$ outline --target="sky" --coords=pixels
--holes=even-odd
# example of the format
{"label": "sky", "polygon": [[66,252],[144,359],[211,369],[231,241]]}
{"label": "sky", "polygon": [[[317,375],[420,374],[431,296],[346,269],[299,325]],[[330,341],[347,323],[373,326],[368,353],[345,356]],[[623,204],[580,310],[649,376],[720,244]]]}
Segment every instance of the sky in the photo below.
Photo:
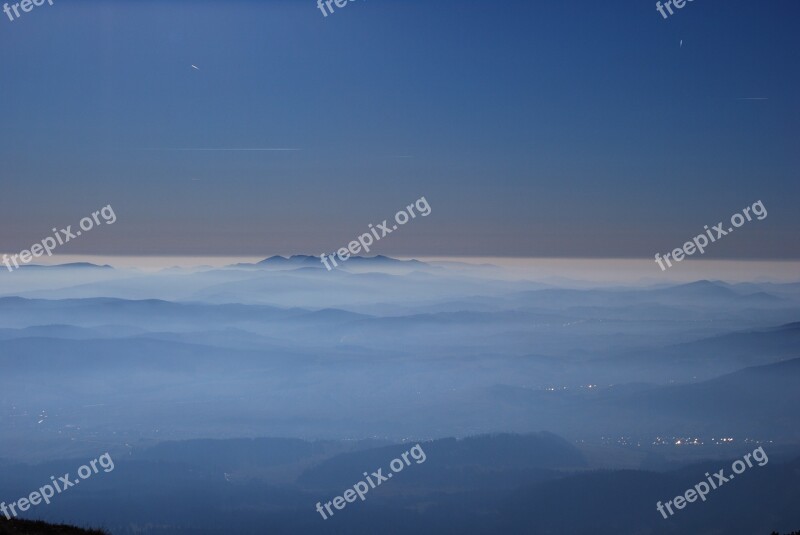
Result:
{"label": "sky", "polygon": [[118,221],[65,244],[64,254],[153,255],[230,255],[315,254],[335,250],[424,195],[433,211],[383,239],[373,253],[404,256],[440,256],[643,258],[670,251],[760,199],[769,217],[748,223],[706,252],[706,259],[800,259],[797,171],[800,167],[799,3],[790,0],[713,2],[694,0],[665,21],[649,0],[535,2],[525,1],[356,0],[324,17],[313,0],[269,1],[53,0],[12,21],[0,12],[0,252],[17,252],[110,203]]}

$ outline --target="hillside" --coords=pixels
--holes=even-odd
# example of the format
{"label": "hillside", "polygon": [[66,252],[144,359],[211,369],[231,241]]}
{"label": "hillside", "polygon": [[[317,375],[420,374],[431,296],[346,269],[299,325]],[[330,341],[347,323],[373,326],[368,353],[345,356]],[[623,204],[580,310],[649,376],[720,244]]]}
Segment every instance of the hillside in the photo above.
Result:
{"label": "hillside", "polygon": [[0,517],[0,535],[107,535],[106,532],[99,530],[87,530],[71,526],[48,524],[40,521],[10,520]]}

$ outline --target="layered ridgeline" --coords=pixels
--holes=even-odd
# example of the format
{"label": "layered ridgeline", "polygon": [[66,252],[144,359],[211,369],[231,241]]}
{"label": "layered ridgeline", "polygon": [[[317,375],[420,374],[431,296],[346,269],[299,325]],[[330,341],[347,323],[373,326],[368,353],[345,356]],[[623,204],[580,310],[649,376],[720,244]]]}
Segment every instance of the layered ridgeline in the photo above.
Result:
{"label": "layered ridgeline", "polygon": [[[0,492],[3,500],[26,495],[50,479],[109,451],[118,466],[36,511],[40,519],[106,528],[115,535],[164,535],[294,533],[585,533],[619,535],[670,533],[787,533],[800,526],[800,390],[800,283],[697,281],[688,284],[646,283],[614,286],[511,271],[485,264],[354,257],[330,273],[313,257],[294,256],[249,264],[144,270],[77,265],[0,271]],[[761,446],[771,461],[738,477],[705,501],[664,519],[655,507]],[[324,520],[315,507],[341,494],[419,443],[428,459],[371,490],[368,497]]]}

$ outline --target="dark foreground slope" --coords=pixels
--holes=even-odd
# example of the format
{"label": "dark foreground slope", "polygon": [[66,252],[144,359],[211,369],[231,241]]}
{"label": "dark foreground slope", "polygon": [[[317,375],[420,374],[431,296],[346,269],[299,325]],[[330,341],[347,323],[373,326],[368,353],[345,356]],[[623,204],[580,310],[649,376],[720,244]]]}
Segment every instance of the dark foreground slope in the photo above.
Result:
{"label": "dark foreground slope", "polygon": [[0,535],[106,535],[106,532],[99,530],[87,530],[71,526],[48,524],[43,522],[19,520],[10,520],[0,517]]}
{"label": "dark foreground slope", "polygon": [[[800,449],[771,443],[762,445],[769,462],[755,465],[708,495],[707,501],[691,503],[665,520],[657,510],[657,502],[671,500],[722,468],[729,472],[734,460],[755,449],[755,444],[733,443],[714,459],[683,464],[667,463],[664,470],[650,468],[646,458],[659,456],[658,449],[630,446],[626,452],[643,461],[637,469],[597,469],[604,453],[582,448],[549,433],[519,435],[501,434],[420,442],[426,458],[416,458],[400,472],[325,520],[315,506],[341,496],[369,473],[390,474],[390,463],[414,444],[387,444],[372,441],[310,442],[288,439],[197,440],[165,443],[115,456],[116,469],[60,496],[47,507],[46,515],[76,524],[103,526],[115,535],[174,535],[349,534],[481,535],[493,533],[555,535],[747,535],[792,532],[800,523]],[[76,465],[75,458],[38,465],[0,464],[0,495],[19,497],[48,477]],[[624,453],[618,448],[606,451],[608,459]],[[712,445],[703,450],[709,454],[724,447]]]}

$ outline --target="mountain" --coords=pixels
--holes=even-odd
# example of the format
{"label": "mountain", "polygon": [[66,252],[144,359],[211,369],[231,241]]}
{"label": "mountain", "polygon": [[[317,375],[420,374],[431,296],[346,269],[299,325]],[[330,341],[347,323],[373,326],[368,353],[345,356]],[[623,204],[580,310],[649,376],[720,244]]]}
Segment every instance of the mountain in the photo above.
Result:
{"label": "mountain", "polygon": [[[301,255],[295,255],[287,257],[275,255],[254,264],[250,263],[239,263],[228,267],[245,268],[306,268],[310,267],[326,269],[319,256]],[[352,256],[343,263],[337,260],[340,268],[350,266],[383,268],[390,267],[424,267],[428,264],[415,260],[401,260],[381,255],[377,255],[372,257]]]}
{"label": "mountain", "polygon": [[733,372],[743,368],[773,363],[790,358],[800,357],[800,321],[766,329],[734,332],[671,345],[661,348],[652,348],[631,350],[607,359],[600,359],[591,364],[599,374],[609,370],[623,370],[630,379],[663,383],[671,381],[697,381]]}
{"label": "mountain", "polygon": [[[409,472],[398,486],[424,488],[429,491],[438,488],[469,487],[484,488],[488,487],[507,488],[531,479],[540,479],[559,469],[569,470],[586,467],[586,460],[577,448],[559,436],[549,433],[533,433],[523,435],[501,434],[476,436],[462,439],[449,438],[420,443],[427,459],[435,459],[433,463],[425,465],[425,470]],[[367,467],[378,467],[399,456],[413,446],[413,441],[400,445],[395,445],[338,455],[322,462],[304,472],[298,479],[299,484],[307,488],[334,489],[346,486]]]}
{"label": "mountain", "polygon": [[429,265],[414,259],[408,260],[401,260],[381,255],[377,255],[372,257],[353,256],[345,263],[351,265],[361,265],[381,267],[403,266],[406,267],[421,267]]}
{"label": "mountain", "polygon": [[295,255],[288,258],[280,256],[272,256],[257,263],[256,266],[273,266],[306,267],[316,267],[320,268],[324,267],[318,257],[306,255]]}
{"label": "mountain", "polygon": [[731,428],[748,429],[755,435],[770,436],[780,435],[799,439],[797,408],[800,404],[800,391],[797,387],[800,382],[800,357],[768,365],[748,368],[701,383],[670,386],[623,396],[614,402],[620,406],[634,406],[644,414],[681,415],[684,421],[694,423],[685,425],[696,431],[703,427],[718,435]]}
{"label": "mountain", "polygon": [[539,426],[569,437],[611,437],[634,436],[646,443],[658,436],[699,437],[709,446],[713,437],[734,437],[737,445],[748,439],[800,442],[800,417],[796,409],[800,404],[800,358],[768,365],[748,368],[703,382],[671,385],[627,384],[604,388],[584,388],[549,391],[504,385],[467,391],[451,400],[449,405],[440,404],[438,409],[451,415],[451,421],[467,420],[472,412],[488,406],[503,406],[503,418],[525,417]]}
{"label": "mountain", "polygon": [[70,263],[51,265],[41,265],[37,264],[23,265],[18,269],[31,270],[38,270],[42,269],[51,270],[61,269],[76,270],[113,270],[114,268],[109,265],[100,265],[84,262],[78,262],[74,263]]}
{"label": "mountain", "polygon": [[[733,481],[711,491],[706,501],[691,503],[665,520],[657,511],[656,502],[670,500],[702,481],[704,472],[715,472],[723,467],[729,475],[732,459],[724,461],[696,464],[663,474],[640,471],[601,471],[575,475],[558,481],[535,484],[497,498],[497,523],[492,526],[494,533],[581,534],[613,535],[628,534],[682,534],[705,535],[730,534],[767,535],[776,525],[789,529],[800,524],[800,509],[795,506],[800,496],[800,462],[795,460],[784,465],[776,465],[774,460],[764,466],[755,465]],[[488,509],[492,505],[482,504]]]}
{"label": "mountain", "polygon": [[[50,505],[47,513],[61,519],[89,518],[119,535],[262,534],[267,525],[270,533],[295,534],[349,533],[353,535],[389,533],[484,535],[490,533],[605,535],[749,534],[766,535],[776,528],[786,532],[800,523],[800,459],[796,458],[796,448],[782,456],[770,446],[763,447],[770,461],[756,464],[720,488],[712,490],[705,502],[692,503],[666,520],[656,510],[657,501],[666,502],[705,479],[702,475],[724,469],[728,473],[739,452],[715,460],[684,463],[664,471],[598,469],[587,467],[582,455],[574,446],[549,432],[523,435],[502,434],[419,442],[425,457],[416,456],[390,479],[368,490],[365,501],[358,500],[324,521],[315,510],[315,503],[332,500],[376,470],[391,473],[390,462],[418,444],[412,441],[394,445],[371,444],[367,441],[314,442],[277,439],[194,440],[161,444],[116,457],[116,470],[91,480],[91,487],[75,489]],[[12,496],[75,460],[60,460],[41,465],[0,466],[0,481]],[[4,531],[0,520],[0,535],[101,534],[93,531]],[[748,445],[741,455],[756,448]]]}

